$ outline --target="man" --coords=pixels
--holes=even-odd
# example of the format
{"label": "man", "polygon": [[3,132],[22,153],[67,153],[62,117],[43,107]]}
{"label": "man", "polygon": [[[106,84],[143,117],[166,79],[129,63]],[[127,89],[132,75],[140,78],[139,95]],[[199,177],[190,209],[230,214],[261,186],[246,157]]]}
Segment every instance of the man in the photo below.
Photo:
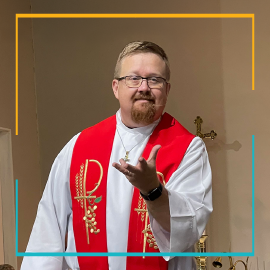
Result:
{"label": "man", "polygon": [[[112,86],[115,97],[119,100],[120,108],[115,115],[75,136],[63,149],[54,162],[48,181],[38,208],[37,216],[26,252],[189,252],[193,250],[194,243],[200,238],[212,209],[211,186],[211,172],[205,147],[201,139],[192,135],[167,113],[163,114],[170,88],[170,72],[168,59],[163,49],[153,43],[144,41],[129,43],[120,54],[116,66]],[[122,256],[96,257],[83,257],[25,257],[20,270],[36,269],[43,270],[52,269],[56,270],[67,269],[121,270],[144,269],[181,270],[195,269],[192,257],[126,257]],[[65,249],[65,238],[67,232],[67,246]]]}

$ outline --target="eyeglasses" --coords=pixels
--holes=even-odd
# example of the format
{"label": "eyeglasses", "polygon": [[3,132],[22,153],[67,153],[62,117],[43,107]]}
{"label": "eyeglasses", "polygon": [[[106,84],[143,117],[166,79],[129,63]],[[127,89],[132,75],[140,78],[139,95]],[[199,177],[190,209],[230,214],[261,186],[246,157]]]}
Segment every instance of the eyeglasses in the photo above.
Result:
{"label": "eyeglasses", "polygon": [[149,88],[152,88],[159,89],[163,88],[165,83],[167,84],[167,80],[161,77],[146,77],[146,78],[139,76],[123,76],[125,77],[117,78],[116,78],[118,81],[125,80],[125,83],[128,87],[133,88],[137,88],[141,86],[143,80],[145,79],[147,82]]}

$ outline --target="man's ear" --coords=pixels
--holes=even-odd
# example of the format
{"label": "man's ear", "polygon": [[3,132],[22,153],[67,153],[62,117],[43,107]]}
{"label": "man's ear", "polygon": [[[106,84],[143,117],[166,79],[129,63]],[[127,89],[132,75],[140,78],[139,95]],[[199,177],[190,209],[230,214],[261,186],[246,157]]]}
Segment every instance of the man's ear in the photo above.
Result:
{"label": "man's ear", "polygon": [[112,87],[114,94],[117,100],[118,98],[119,100],[118,95],[119,81],[115,79],[112,81]]}
{"label": "man's ear", "polygon": [[170,82],[169,84],[168,82],[166,88],[166,92],[167,98],[169,93],[170,92],[171,86]]}

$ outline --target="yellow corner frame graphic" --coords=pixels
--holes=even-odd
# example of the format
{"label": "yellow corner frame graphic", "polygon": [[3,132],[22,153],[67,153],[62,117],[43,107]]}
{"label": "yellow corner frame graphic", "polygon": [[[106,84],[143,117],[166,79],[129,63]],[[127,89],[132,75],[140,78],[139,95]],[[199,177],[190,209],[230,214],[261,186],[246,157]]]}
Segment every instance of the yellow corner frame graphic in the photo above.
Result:
{"label": "yellow corner frame graphic", "polygon": [[255,90],[255,75],[254,77],[255,69],[255,40],[254,42],[255,36],[255,14],[16,14],[16,33],[15,31],[16,39],[15,55],[16,61],[16,68],[15,66],[16,72],[16,82],[15,84],[16,90],[15,97],[16,95],[15,104],[15,115],[16,121],[15,119],[16,130],[15,134],[18,135],[18,19],[21,18],[251,18],[252,20],[252,90]]}

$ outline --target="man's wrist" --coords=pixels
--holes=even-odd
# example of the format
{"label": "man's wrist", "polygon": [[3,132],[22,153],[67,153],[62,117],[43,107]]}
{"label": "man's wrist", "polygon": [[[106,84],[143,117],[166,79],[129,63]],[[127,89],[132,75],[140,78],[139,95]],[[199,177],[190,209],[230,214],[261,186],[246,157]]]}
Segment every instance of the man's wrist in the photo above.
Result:
{"label": "man's wrist", "polygon": [[144,189],[140,189],[140,193],[141,193],[146,196],[153,190],[156,188],[158,188],[160,184],[160,182],[158,179],[157,182],[148,187]]}
{"label": "man's wrist", "polygon": [[143,199],[144,199],[148,201],[153,201],[158,198],[162,195],[163,187],[161,183],[159,181],[159,183],[158,187],[155,188],[149,191],[147,194],[143,193],[140,191],[140,193]]}

